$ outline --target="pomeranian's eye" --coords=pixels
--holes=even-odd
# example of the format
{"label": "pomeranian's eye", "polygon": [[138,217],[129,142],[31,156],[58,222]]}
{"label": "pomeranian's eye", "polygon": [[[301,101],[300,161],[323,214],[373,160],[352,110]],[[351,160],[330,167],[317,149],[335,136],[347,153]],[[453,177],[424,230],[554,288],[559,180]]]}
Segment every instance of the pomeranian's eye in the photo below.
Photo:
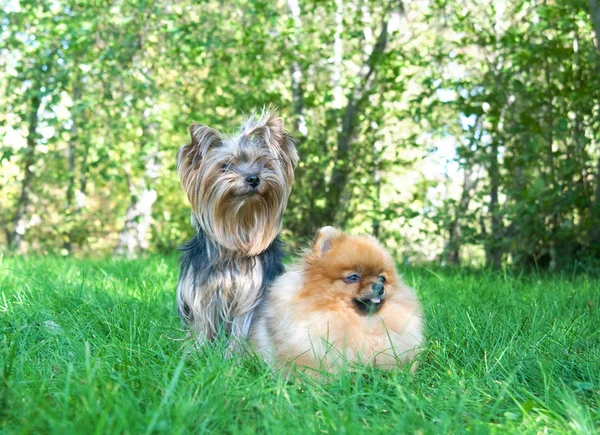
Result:
{"label": "pomeranian's eye", "polygon": [[353,274],[343,278],[343,281],[347,284],[356,283],[360,281],[361,279],[360,275],[356,274]]}
{"label": "pomeranian's eye", "polygon": [[387,280],[386,279],[384,276],[379,276],[378,279],[382,284],[385,284]]}

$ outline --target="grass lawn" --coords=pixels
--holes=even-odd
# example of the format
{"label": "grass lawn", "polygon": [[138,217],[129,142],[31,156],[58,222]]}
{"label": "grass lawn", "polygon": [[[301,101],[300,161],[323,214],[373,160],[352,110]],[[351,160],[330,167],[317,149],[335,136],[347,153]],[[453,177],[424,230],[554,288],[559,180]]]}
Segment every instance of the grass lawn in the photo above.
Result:
{"label": "grass lawn", "polygon": [[500,273],[411,269],[402,270],[406,281],[416,288],[425,307],[427,343],[418,372],[412,374],[403,368],[389,373],[367,370],[317,381],[306,378],[291,384],[253,359],[224,360],[216,349],[199,354],[190,347],[176,315],[175,290],[178,269],[176,258],[151,257],[134,261],[0,258],[0,433],[186,433],[190,432],[247,433],[446,433],[592,433],[600,431],[600,279],[591,275],[567,276],[509,275]]}

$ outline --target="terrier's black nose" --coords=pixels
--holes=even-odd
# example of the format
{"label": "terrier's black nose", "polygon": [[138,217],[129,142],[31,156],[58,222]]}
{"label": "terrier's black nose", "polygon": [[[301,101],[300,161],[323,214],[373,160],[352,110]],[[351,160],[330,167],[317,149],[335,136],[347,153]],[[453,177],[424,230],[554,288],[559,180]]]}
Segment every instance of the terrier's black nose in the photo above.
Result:
{"label": "terrier's black nose", "polygon": [[256,188],[260,183],[260,179],[258,175],[250,175],[246,176],[245,180],[251,187]]}
{"label": "terrier's black nose", "polygon": [[376,294],[377,296],[381,296],[384,292],[384,286],[378,283],[374,283],[372,286],[372,292]]}

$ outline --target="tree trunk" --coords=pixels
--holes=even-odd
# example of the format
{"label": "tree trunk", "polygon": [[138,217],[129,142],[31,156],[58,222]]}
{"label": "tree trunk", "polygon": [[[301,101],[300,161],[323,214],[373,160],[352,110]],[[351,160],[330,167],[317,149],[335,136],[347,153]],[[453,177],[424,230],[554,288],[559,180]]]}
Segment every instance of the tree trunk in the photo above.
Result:
{"label": "tree trunk", "polygon": [[131,258],[137,257],[140,253],[144,253],[148,247],[147,234],[151,224],[152,207],[157,198],[156,190],[145,188],[136,197],[135,192],[139,189],[131,186],[130,190],[132,197],[130,204],[126,213],[124,229],[119,233],[118,243],[114,253]]}
{"label": "tree trunk", "polygon": [[[145,170],[142,179],[139,183],[134,182],[129,171],[127,174],[128,184],[131,200],[125,216],[125,224],[118,237],[118,242],[115,250],[115,254],[133,258],[145,252],[148,247],[147,235],[151,225],[152,217],[152,207],[157,198],[157,192],[153,189],[149,187],[153,179],[158,177],[159,164],[158,145],[157,150],[148,154],[146,158]],[[146,141],[157,140],[159,135],[155,132],[157,126],[153,124],[143,129],[142,140]],[[141,144],[143,149],[145,144]]]}
{"label": "tree trunk", "polygon": [[487,266],[497,269],[500,268],[502,263],[502,249],[500,245],[502,228],[502,220],[498,210],[499,206],[498,201],[500,181],[498,154],[498,144],[495,139],[491,145],[491,150],[489,174],[490,182],[490,197],[489,210],[491,218],[491,231],[486,252]]}
{"label": "tree trunk", "polygon": [[[294,60],[290,68],[290,75],[294,113],[294,124],[295,130],[303,135],[308,133],[306,124],[306,120],[304,112],[304,98],[302,85],[303,73],[298,61]],[[298,0],[288,0],[287,3],[288,12],[292,18],[297,32],[293,34],[291,48],[294,52],[294,54],[298,52],[298,43],[296,35],[302,26],[300,11]]]}
{"label": "tree trunk", "polygon": [[[596,173],[596,185],[594,203],[594,209],[596,210],[597,226],[595,227],[599,237],[600,235],[600,157],[597,162]],[[600,240],[597,241],[600,242]]]}
{"label": "tree trunk", "polygon": [[[600,257],[600,158],[599,156],[596,166],[594,203],[592,205],[592,228],[590,232],[590,239],[592,246],[592,250],[595,251],[596,255]],[[596,61],[595,80],[599,89],[600,87],[600,2],[597,0],[589,0],[590,13],[595,35]],[[594,139],[595,143],[600,145],[600,136],[596,132]]]}
{"label": "tree trunk", "polygon": [[[298,0],[287,0],[287,14],[293,23],[294,31],[290,32],[290,36],[285,46],[289,53],[287,58],[292,59],[289,70],[293,110],[293,125],[297,148],[302,160],[305,148],[303,147],[308,131],[305,112],[304,85],[304,74],[301,64],[298,60],[301,52],[299,39],[303,39],[301,9]],[[306,219],[289,222],[289,228],[298,240],[313,237],[318,224],[314,220]],[[322,190],[317,185],[319,181],[306,176],[308,165],[300,164],[295,171],[296,183],[308,186],[307,190],[317,189]],[[292,195],[289,205],[303,203],[306,215],[312,216],[316,215],[315,195],[307,195],[300,199]]]}
{"label": "tree trunk", "polygon": [[372,223],[373,236],[378,238],[380,234],[380,218],[379,218],[381,211],[381,168],[382,144],[379,140],[375,140],[373,146],[373,178],[375,191],[374,210],[374,217]]}
{"label": "tree trunk", "polygon": [[595,45],[597,54],[600,56],[600,2],[597,0],[589,0],[590,14],[594,30],[595,36]]}
{"label": "tree trunk", "polygon": [[473,176],[473,171],[467,162],[464,170],[463,187],[461,197],[458,206],[456,207],[455,216],[450,228],[448,242],[446,248],[446,261],[452,265],[459,266],[461,261],[460,254],[460,249],[462,242],[462,220],[468,209],[471,198],[471,191],[475,189],[478,182],[478,178]]}
{"label": "tree trunk", "polygon": [[341,82],[342,72],[343,50],[343,38],[342,40],[344,8],[343,0],[336,0],[336,6],[335,19],[336,25],[334,37],[332,71],[331,75],[333,91],[333,98],[332,107],[337,110],[342,109],[343,107],[344,94]]}
{"label": "tree trunk", "polygon": [[380,34],[373,50],[360,71],[358,81],[349,97],[342,119],[342,124],[337,139],[337,147],[334,159],[334,166],[328,189],[326,193],[326,203],[324,221],[343,226],[339,219],[338,212],[343,206],[341,199],[344,192],[351,169],[349,160],[350,154],[350,147],[354,139],[357,125],[357,120],[362,104],[369,93],[372,87],[378,62],[385,50],[388,40],[388,25],[389,19],[386,15],[383,20]]}
{"label": "tree trunk", "polygon": [[[547,150],[549,173],[549,179],[547,183],[547,187],[553,190],[553,195],[554,201],[550,218],[550,232],[551,236],[549,242],[549,253],[551,258],[549,268],[551,270],[555,270],[557,263],[556,252],[558,221],[560,211],[556,205],[557,201],[559,206],[561,201],[560,194],[555,194],[554,192],[559,192],[556,185],[555,163],[553,145],[554,147],[554,112],[553,101],[554,93],[551,87],[552,83],[550,72],[551,71],[548,59],[544,59],[544,73],[548,95],[548,98],[546,106]],[[540,169],[541,175],[544,178],[544,171]],[[546,0],[543,4],[546,5]]]}
{"label": "tree trunk", "polygon": [[76,161],[78,134],[78,113],[79,109],[78,104],[81,99],[82,91],[79,74],[77,75],[73,87],[73,105],[71,113],[71,124],[68,154],[68,166],[69,174],[66,199],[67,201],[67,216],[69,217],[71,226],[64,246],[70,256],[73,252],[74,242],[74,229],[72,228],[74,218],[76,214],[74,207],[76,176]]}
{"label": "tree trunk", "polygon": [[37,138],[38,112],[41,104],[41,100],[39,96],[34,96],[31,101],[31,110],[29,116],[28,125],[27,146],[25,150],[24,165],[24,175],[21,187],[21,192],[15,215],[13,219],[13,229],[9,236],[8,244],[10,249],[16,251],[20,250],[25,230],[24,219],[29,202],[30,185],[33,178],[32,166],[35,162],[35,151]]}
{"label": "tree trunk", "polygon": [[[464,171],[463,186],[460,200],[456,210],[454,219],[450,227],[448,240],[445,250],[447,263],[453,265],[460,265],[460,249],[462,242],[462,220],[468,209],[471,198],[471,191],[474,191],[479,181],[479,173],[473,175],[473,164],[467,159],[464,166]],[[481,130],[480,125],[481,117],[477,116],[473,125],[473,133],[469,140],[471,146],[480,142],[481,136]],[[485,227],[483,227],[481,232],[485,232]]]}

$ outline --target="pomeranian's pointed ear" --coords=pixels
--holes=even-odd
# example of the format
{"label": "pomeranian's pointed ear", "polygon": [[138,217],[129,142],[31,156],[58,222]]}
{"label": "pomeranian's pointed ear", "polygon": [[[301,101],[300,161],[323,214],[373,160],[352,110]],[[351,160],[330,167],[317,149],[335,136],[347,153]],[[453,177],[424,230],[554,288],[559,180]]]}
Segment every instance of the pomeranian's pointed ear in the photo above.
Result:
{"label": "pomeranian's pointed ear", "polygon": [[330,226],[327,226],[322,228],[318,231],[315,239],[313,243],[313,251],[317,257],[321,257],[325,255],[331,248],[333,239],[338,237],[342,235],[342,231]]}

